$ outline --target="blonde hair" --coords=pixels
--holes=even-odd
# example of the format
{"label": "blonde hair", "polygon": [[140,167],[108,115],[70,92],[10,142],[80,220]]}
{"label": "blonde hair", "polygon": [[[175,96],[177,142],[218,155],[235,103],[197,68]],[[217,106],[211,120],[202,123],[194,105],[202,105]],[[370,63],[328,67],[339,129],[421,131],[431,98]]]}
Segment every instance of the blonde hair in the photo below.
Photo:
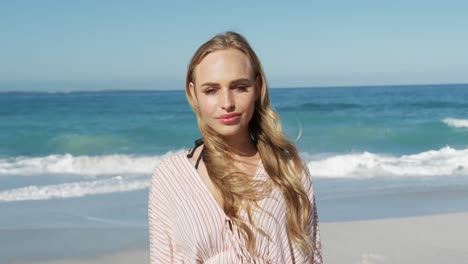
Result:
{"label": "blonde hair", "polygon": [[251,225],[263,235],[268,236],[265,232],[257,227],[253,221],[252,212],[254,208],[261,209],[258,205],[258,201],[271,191],[271,187],[260,181],[253,180],[226,161],[232,160],[229,147],[218,134],[205,123],[201,117],[195,100],[190,92],[189,83],[195,83],[194,69],[209,53],[230,48],[238,49],[246,55],[250,61],[255,79],[260,78],[261,84],[260,95],[256,102],[253,116],[249,124],[249,131],[255,142],[264,167],[274,185],[281,191],[286,203],[287,229],[288,236],[293,243],[306,254],[313,254],[314,245],[310,235],[312,231],[308,226],[312,213],[311,202],[304,190],[301,179],[304,169],[296,148],[287,138],[282,131],[280,119],[276,112],[271,108],[266,79],[259,59],[245,38],[240,34],[233,32],[226,32],[215,36],[200,47],[191,59],[188,69],[186,80],[186,93],[187,99],[197,117],[198,124],[204,141],[204,150],[203,159],[212,182],[221,193],[223,198],[223,209],[227,216],[238,225],[246,241],[250,252],[255,252],[256,238],[248,224],[243,221],[239,214],[241,209],[245,210]]}

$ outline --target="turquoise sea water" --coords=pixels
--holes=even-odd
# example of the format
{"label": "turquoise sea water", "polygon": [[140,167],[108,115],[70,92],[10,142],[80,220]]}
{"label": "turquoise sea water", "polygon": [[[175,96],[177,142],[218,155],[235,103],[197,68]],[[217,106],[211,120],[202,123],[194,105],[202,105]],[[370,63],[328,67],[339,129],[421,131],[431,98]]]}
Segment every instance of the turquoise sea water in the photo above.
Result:
{"label": "turquoise sea water", "polygon": [[[147,195],[150,173],[164,155],[190,148],[199,135],[194,115],[188,106],[183,91],[103,91],[99,92],[66,92],[0,93],[0,263],[7,263],[23,259],[86,256],[124,248],[147,246]],[[282,117],[284,130],[296,143],[313,176],[319,213],[321,221],[344,221],[468,211],[468,85],[427,85],[421,86],[342,87],[328,88],[271,89],[272,104]]]}

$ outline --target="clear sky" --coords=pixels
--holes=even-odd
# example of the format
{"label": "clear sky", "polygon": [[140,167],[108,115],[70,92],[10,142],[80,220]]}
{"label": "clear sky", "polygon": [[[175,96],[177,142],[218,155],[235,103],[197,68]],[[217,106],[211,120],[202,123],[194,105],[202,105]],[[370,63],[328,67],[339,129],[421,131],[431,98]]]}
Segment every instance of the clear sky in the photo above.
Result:
{"label": "clear sky", "polygon": [[29,89],[102,89],[106,88],[149,89],[183,89],[187,63],[199,45],[217,33],[229,30],[237,31],[246,37],[259,55],[271,87],[283,87],[448,83],[468,83],[468,1],[399,0],[387,1],[366,0],[338,1],[197,1],[188,4],[181,1],[106,1],[88,0],[72,1],[0,0],[0,90]]}

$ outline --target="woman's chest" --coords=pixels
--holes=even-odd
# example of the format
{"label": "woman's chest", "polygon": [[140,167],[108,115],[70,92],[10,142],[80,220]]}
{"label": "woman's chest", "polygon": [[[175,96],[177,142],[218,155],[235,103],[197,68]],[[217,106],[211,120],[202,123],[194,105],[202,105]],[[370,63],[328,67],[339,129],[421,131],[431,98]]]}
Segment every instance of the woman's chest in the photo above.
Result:
{"label": "woman's chest", "polygon": [[[209,196],[208,190],[195,188],[190,190],[187,189],[182,197],[173,201],[174,209],[171,213],[175,226],[174,241],[176,247],[190,255],[195,255],[201,258],[206,258],[223,252],[236,245],[229,245],[234,241],[238,241],[235,243],[245,244],[242,237],[238,232],[238,228],[234,226],[232,221],[228,218],[216,202],[214,198]],[[282,198],[276,190],[260,201],[261,210],[256,210],[253,214],[253,219],[255,223],[263,232],[259,232],[255,231],[252,225],[248,223],[248,218],[245,212],[241,210],[241,218],[251,227],[255,234],[257,243],[256,242],[259,256],[264,256],[269,255],[269,252],[276,247],[275,245],[278,240],[283,240],[282,236],[285,230],[285,210]],[[267,236],[261,235],[264,232]]]}
{"label": "woman's chest", "polygon": [[213,197],[209,197],[210,193],[206,190],[195,188],[197,186],[191,186],[191,188],[184,188],[181,195],[172,199],[173,210],[170,211],[170,217],[172,218],[174,226],[174,238],[175,246],[184,252],[189,252],[196,255],[200,250],[221,247],[223,242],[222,233],[225,214],[215,201]]}

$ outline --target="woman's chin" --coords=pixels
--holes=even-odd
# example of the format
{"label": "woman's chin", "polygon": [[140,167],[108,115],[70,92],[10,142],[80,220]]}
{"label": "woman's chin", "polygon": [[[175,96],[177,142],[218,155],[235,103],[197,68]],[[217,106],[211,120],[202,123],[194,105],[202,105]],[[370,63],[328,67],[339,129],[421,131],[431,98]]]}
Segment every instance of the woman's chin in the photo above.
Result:
{"label": "woman's chin", "polygon": [[239,128],[238,126],[224,126],[226,127],[219,128],[215,130],[221,137],[226,138],[240,137],[243,135],[248,135],[248,131],[247,133]]}

